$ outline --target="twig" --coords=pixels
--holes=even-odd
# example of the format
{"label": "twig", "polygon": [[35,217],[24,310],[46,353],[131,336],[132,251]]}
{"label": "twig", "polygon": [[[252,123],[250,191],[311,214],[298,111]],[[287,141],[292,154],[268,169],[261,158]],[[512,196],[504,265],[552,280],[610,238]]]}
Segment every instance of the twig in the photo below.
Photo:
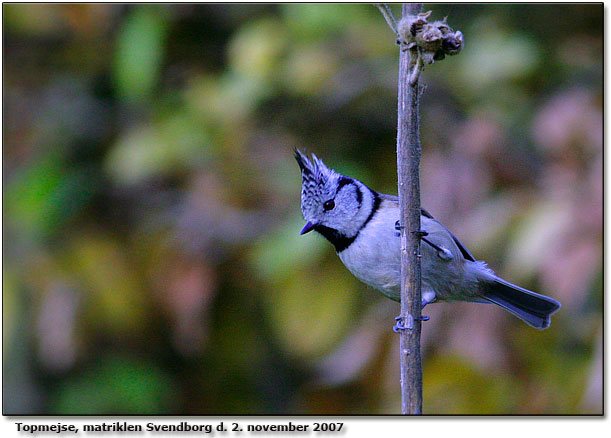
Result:
{"label": "twig", "polygon": [[375,3],[374,5],[378,8],[384,17],[387,23],[396,36],[398,34],[397,23],[395,19],[389,6],[385,3]]}
{"label": "twig", "polygon": [[419,86],[419,78],[424,66],[444,59],[446,55],[457,55],[464,47],[464,37],[459,30],[454,31],[447,23],[447,17],[440,21],[429,22],[432,11],[422,13],[422,3],[402,4],[402,19],[396,22],[387,4],[375,4],[381,12],[391,28],[397,35],[397,42],[400,46],[398,93],[397,161],[401,231],[401,311],[396,328],[400,333],[402,414],[422,414],[422,371],[420,347],[421,323],[421,282],[420,241],[423,235],[420,222],[421,211],[419,174],[421,149],[419,134],[419,99],[424,87]]}
{"label": "twig", "polygon": [[[408,80],[410,86],[415,87],[417,84],[419,79],[420,73],[423,69],[424,65],[421,55],[418,52],[416,61],[414,65],[409,73]],[[409,55],[412,56],[414,55]]]}
{"label": "twig", "polygon": [[[418,84],[418,76],[410,72],[410,56],[414,56],[414,51],[401,49],[399,62],[397,158],[400,216],[403,227],[401,234],[401,316],[407,329],[400,332],[402,414],[422,414],[422,370],[420,346],[421,326],[421,284],[420,239],[418,234],[413,231],[420,231],[420,190],[419,175],[421,148],[419,134],[419,108],[420,88]],[[422,12],[422,4],[403,4],[402,11],[403,17],[410,15],[414,16]]]}

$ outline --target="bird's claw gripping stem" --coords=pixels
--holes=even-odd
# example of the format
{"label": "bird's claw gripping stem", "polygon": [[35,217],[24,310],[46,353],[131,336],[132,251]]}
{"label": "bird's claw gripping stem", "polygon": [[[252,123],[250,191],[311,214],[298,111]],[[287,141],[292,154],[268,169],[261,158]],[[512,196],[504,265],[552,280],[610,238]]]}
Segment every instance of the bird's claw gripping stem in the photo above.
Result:
{"label": "bird's claw gripping stem", "polygon": [[[398,316],[394,319],[398,322],[393,326],[393,331],[398,334],[400,330],[413,329],[413,322],[414,318],[410,315],[408,315],[408,320],[406,325],[404,325],[404,317]],[[425,231],[421,230],[416,230],[411,232],[421,238],[428,235],[429,233]],[[395,223],[395,230],[400,231],[404,228],[398,219]],[[418,320],[423,321],[427,321],[431,318],[428,316],[420,316]]]}
{"label": "bird's claw gripping stem", "polygon": [[409,315],[408,324],[404,326],[404,317],[400,316],[395,317],[396,324],[393,327],[393,331],[398,334],[401,330],[405,330],[412,329],[413,327],[413,318]]}
{"label": "bird's claw gripping stem", "polygon": [[[398,334],[402,330],[409,330],[413,329],[413,324],[414,318],[410,315],[408,315],[407,320],[407,324],[403,324],[405,319],[403,316],[400,315],[395,318],[396,323],[393,327],[393,331]],[[431,318],[428,316],[420,316],[418,320],[423,321],[427,321]]]}
{"label": "bird's claw gripping stem", "polygon": [[[417,235],[421,238],[428,235],[429,233],[423,230],[414,230],[416,231],[411,231],[412,234],[416,234]],[[405,228],[405,227],[401,225],[399,220],[398,219],[395,223],[394,227],[396,231],[399,231]]]}

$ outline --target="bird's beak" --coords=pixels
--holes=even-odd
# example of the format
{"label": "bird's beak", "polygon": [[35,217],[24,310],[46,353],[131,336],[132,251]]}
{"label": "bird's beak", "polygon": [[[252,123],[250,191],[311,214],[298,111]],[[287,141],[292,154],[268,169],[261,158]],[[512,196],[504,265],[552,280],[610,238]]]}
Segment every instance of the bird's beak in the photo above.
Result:
{"label": "bird's beak", "polygon": [[300,234],[301,235],[305,234],[313,230],[315,225],[308,221],[301,231]]}

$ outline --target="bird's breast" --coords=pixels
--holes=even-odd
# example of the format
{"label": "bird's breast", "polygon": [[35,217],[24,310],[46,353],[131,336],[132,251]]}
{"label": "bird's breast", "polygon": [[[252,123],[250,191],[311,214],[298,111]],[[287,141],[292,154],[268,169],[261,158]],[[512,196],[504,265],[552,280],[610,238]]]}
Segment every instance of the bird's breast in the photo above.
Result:
{"label": "bird's breast", "polygon": [[395,236],[394,221],[385,220],[379,217],[374,217],[367,226],[359,234],[350,246],[343,251],[339,253],[339,257],[351,273],[361,281],[379,290],[391,299],[398,300],[400,293],[400,239]]}

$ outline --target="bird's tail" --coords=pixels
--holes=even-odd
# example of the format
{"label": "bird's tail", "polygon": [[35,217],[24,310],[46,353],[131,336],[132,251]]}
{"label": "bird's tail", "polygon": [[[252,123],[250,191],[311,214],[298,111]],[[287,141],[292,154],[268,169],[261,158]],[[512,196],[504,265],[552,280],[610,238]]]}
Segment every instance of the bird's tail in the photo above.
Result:
{"label": "bird's tail", "polygon": [[495,276],[494,280],[485,282],[481,284],[483,288],[482,292],[485,299],[502,307],[522,320],[531,326],[541,330],[550,326],[550,316],[558,310],[561,306],[559,302],[549,297],[533,292],[512,284],[500,278]]}

